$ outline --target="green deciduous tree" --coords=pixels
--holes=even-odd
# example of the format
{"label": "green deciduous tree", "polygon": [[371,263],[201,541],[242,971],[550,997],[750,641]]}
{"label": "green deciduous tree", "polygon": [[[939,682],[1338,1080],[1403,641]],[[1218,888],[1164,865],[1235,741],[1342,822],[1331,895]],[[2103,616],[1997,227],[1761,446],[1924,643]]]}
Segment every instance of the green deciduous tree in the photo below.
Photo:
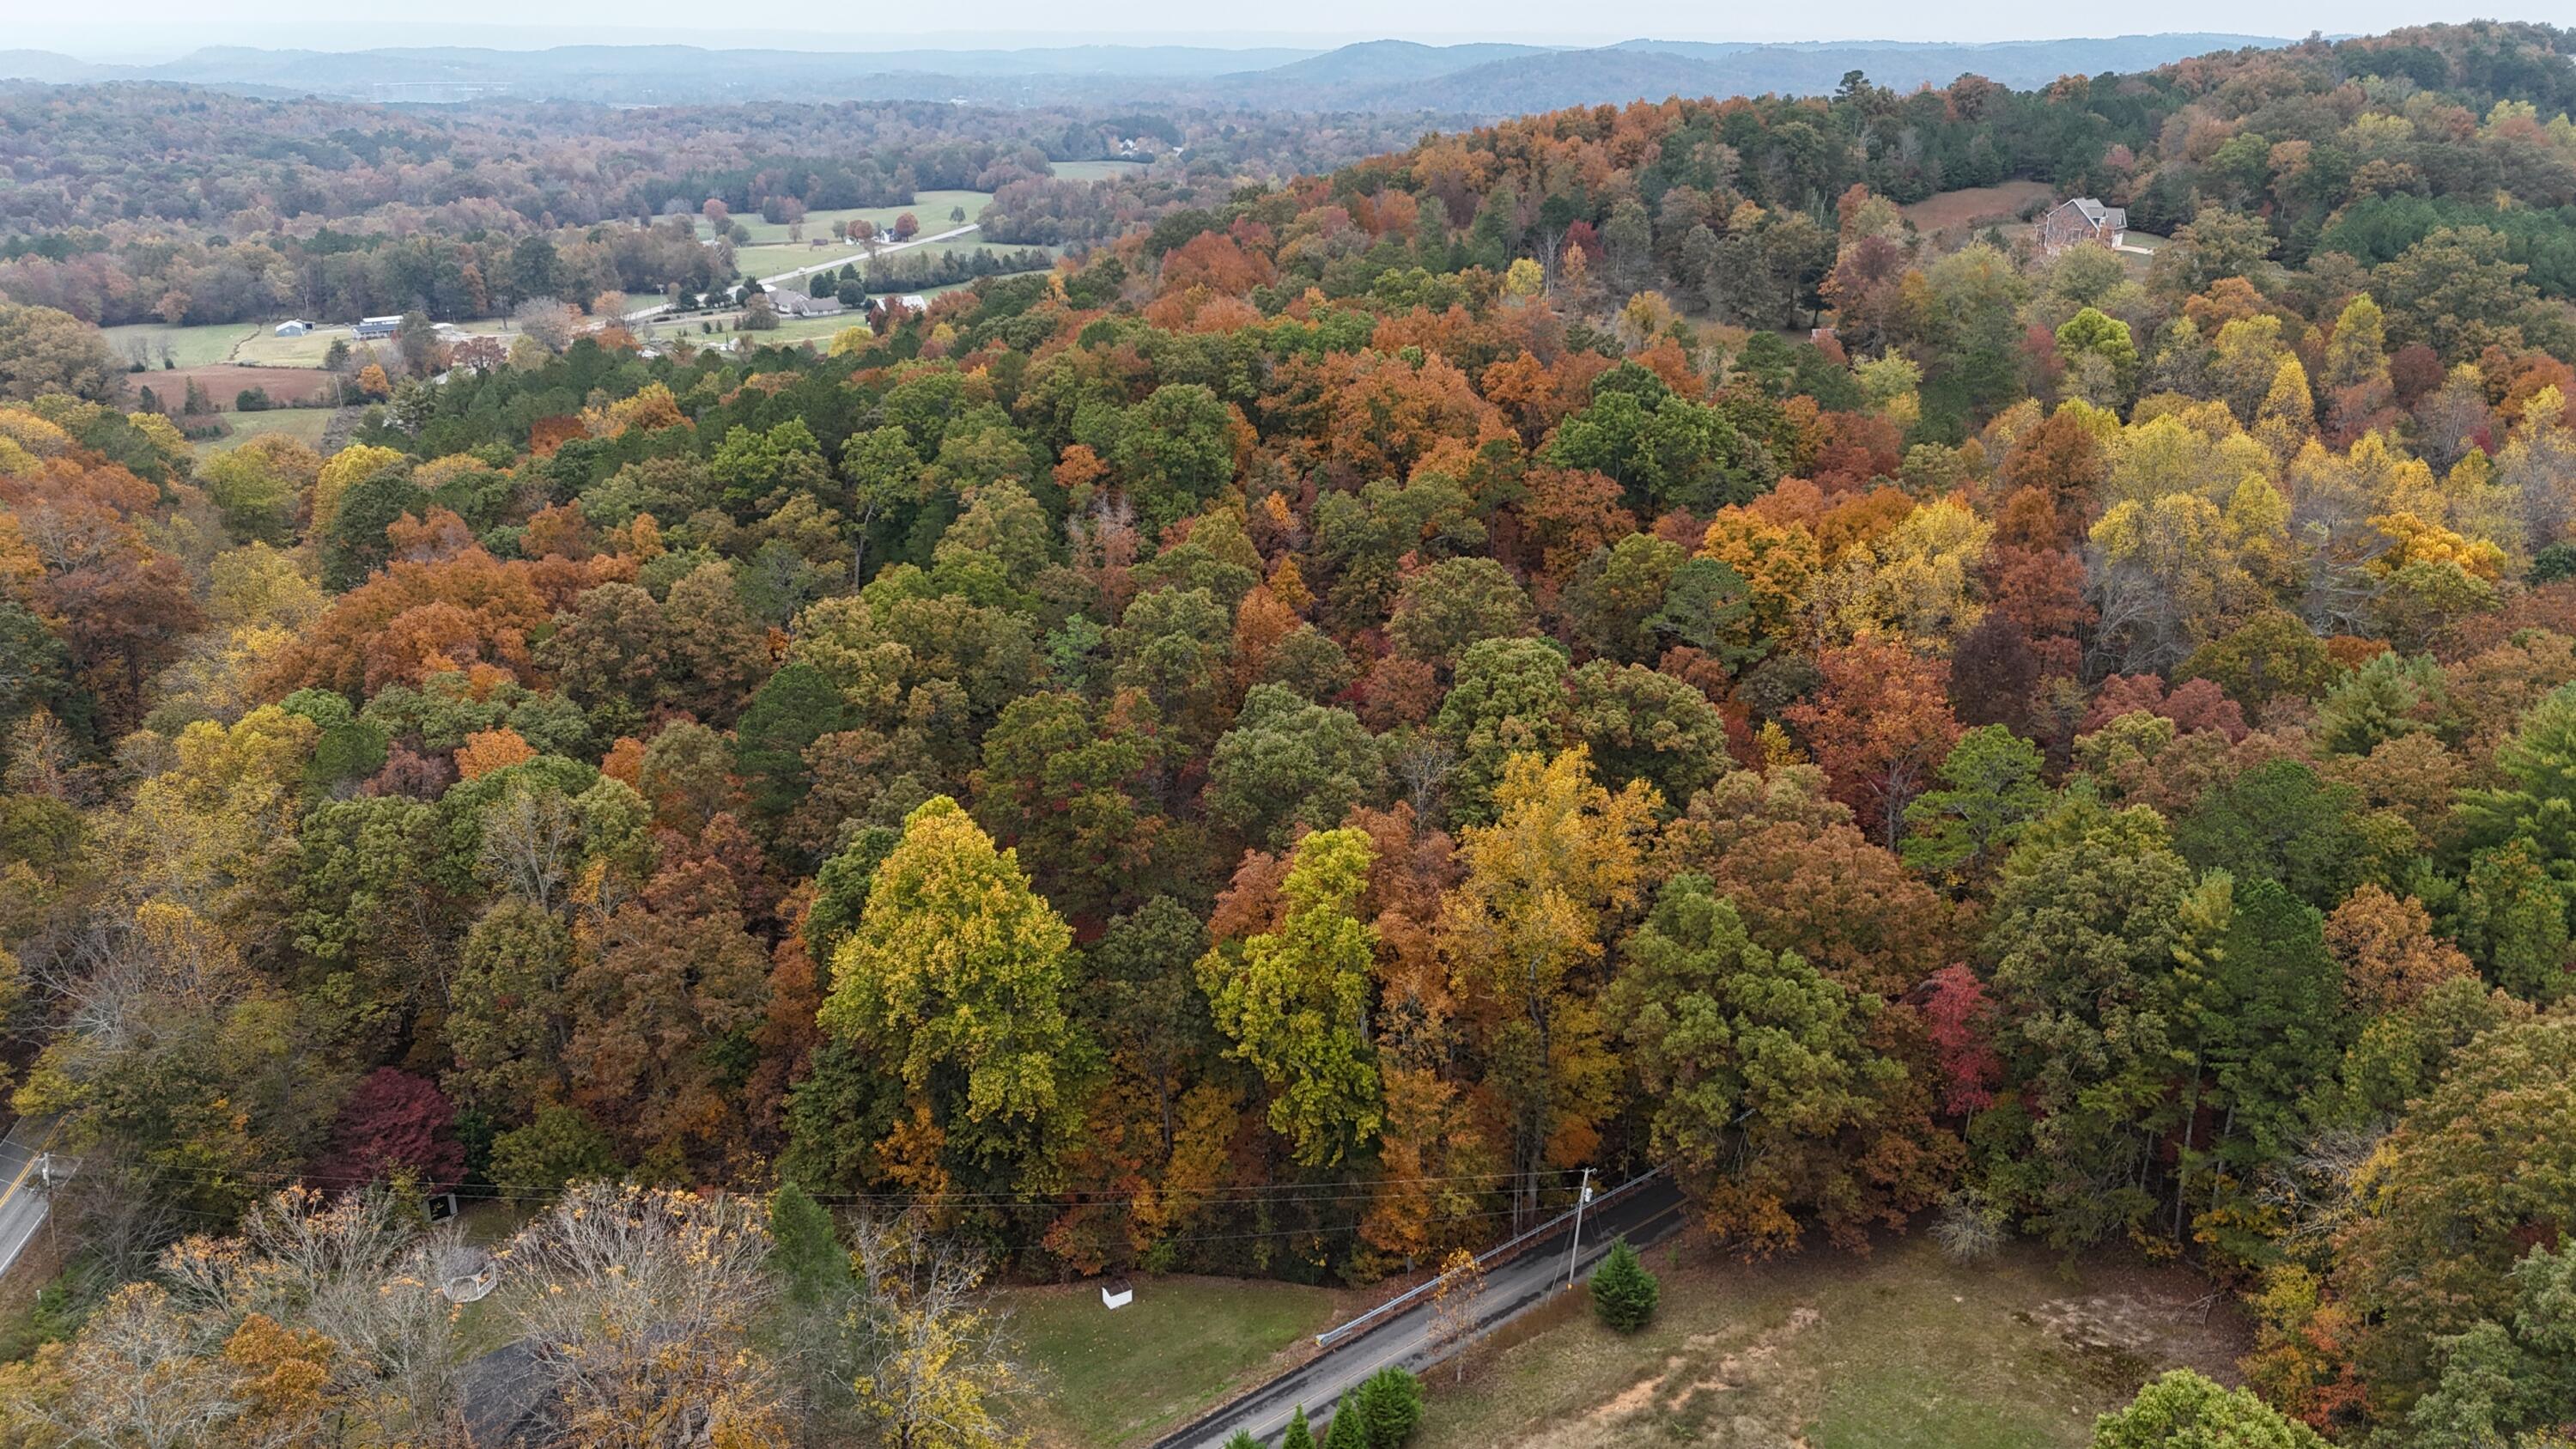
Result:
{"label": "green deciduous tree", "polygon": [[911,812],[901,840],[874,872],[865,912],[833,958],[832,989],[818,1016],[826,1033],[867,1044],[950,1135],[1009,1152],[1025,1174],[1037,1171],[1069,1123],[1089,1048],[1067,1018],[1064,1002],[1071,932],[1029,883],[1011,851],[999,850],[954,801],[942,795]]}
{"label": "green deciduous tree", "polygon": [[2228,1390],[2190,1369],[2175,1369],[2146,1385],[2127,1408],[2097,1419],[2091,1449],[2326,1449],[2326,1441],[2308,1426],[2283,1416],[2247,1389]]}
{"label": "green deciduous tree", "polygon": [[2062,1247],[2090,1243],[2145,1220],[2155,1201],[2142,1187],[2141,1159],[2154,1145],[2147,1119],[2165,1094],[2168,1044],[2163,1002],[2191,868],[2171,849],[2163,820],[2145,806],[2115,811],[2081,791],[2031,826],[2004,864],[1991,916],[1992,987],[1999,1011],[1998,1049],[2006,1064],[2011,1094],[1976,1135],[1984,1144],[2027,1134],[2007,1155],[1987,1158],[1992,1191],[2024,1212],[2032,1227]]}
{"label": "green deciduous tree", "polygon": [[1664,886],[1648,919],[1628,939],[1606,1006],[1620,1028],[1647,1100],[1655,1149],[1693,1196],[1711,1233],[1750,1253],[1796,1246],[1801,1234],[1798,1215],[1814,1212],[1838,1242],[1859,1240],[1874,1221],[1898,1222],[1937,1191],[1936,1174],[1954,1148],[1924,1120],[1927,1103],[1900,1062],[1880,1052],[1873,1039],[1885,1002],[1829,980],[1793,952],[1770,952],[1752,943],[1734,908],[1702,877],[1682,874]]}
{"label": "green deciduous tree", "polygon": [[1280,684],[1256,684],[1247,693],[1232,730],[1217,740],[1210,762],[1206,799],[1210,815],[1254,844],[1281,849],[1297,828],[1326,829],[1339,822],[1353,806],[1377,803],[1385,789],[1385,770],[1375,742],[1351,712],[1308,702]]}
{"label": "green deciduous tree", "polygon": [[1969,729],[1955,744],[1937,772],[1941,787],[1922,794],[1905,808],[1909,829],[1899,851],[1908,865],[1922,871],[1977,879],[1997,865],[2028,822],[2047,810],[2050,796],[2040,777],[2043,761],[2039,749],[1998,724]]}
{"label": "green deciduous tree", "polygon": [[1214,950],[1196,968],[1219,1031],[1236,1043],[1228,1053],[1254,1065],[1271,1088],[1270,1125],[1293,1143],[1297,1161],[1311,1167],[1334,1165],[1373,1137],[1384,1117],[1381,1089],[1366,1024],[1370,970],[1378,933],[1352,913],[1375,852],[1365,831],[1348,828],[1312,833],[1300,841],[1281,889],[1287,906],[1278,928]]}

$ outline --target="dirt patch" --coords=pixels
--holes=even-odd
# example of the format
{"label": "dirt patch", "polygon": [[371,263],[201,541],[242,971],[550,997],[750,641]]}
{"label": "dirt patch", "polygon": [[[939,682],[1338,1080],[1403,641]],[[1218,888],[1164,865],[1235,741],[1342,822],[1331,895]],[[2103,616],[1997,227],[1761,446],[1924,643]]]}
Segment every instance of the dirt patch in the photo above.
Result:
{"label": "dirt patch", "polygon": [[1900,208],[1902,214],[1922,232],[1936,240],[1955,239],[1986,225],[2017,221],[2023,208],[2035,200],[2053,199],[2055,192],[2048,184],[2032,181],[2011,181],[1994,186],[1970,188],[1946,192]]}
{"label": "dirt patch", "polygon": [[2089,1294],[2052,1299],[2016,1316],[2055,1339],[2112,1383],[2133,1383],[2146,1376],[2148,1366],[2166,1363],[2191,1363],[2222,1382],[2235,1382],[2234,1361],[2241,1346],[2240,1329],[2232,1314],[2217,1314],[2215,1295],[2194,1294],[2186,1284],[2167,1280],[2124,1285]]}
{"label": "dirt patch", "polygon": [[273,400],[283,403],[308,403],[331,395],[338,381],[332,373],[316,368],[263,367],[240,364],[217,364],[128,374],[130,388],[150,387],[157,397],[174,406],[184,397],[191,380],[204,390],[220,411],[232,411],[239,393],[254,386],[263,389]]}
{"label": "dirt patch", "polygon": [[1687,1434],[1694,1441],[1799,1449],[1806,1442],[1797,1429],[1811,1415],[1819,1385],[1814,1367],[1793,1357],[1792,1345],[1823,1321],[1819,1309],[1803,1304],[1791,1309],[1784,1320],[1747,1340],[1730,1344],[1731,1334],[1699,1333],[1688,1336],[1654,1375],[1640,1380],[1576,1418],[1515,1442],[1537,1449],[1595,1449]]}

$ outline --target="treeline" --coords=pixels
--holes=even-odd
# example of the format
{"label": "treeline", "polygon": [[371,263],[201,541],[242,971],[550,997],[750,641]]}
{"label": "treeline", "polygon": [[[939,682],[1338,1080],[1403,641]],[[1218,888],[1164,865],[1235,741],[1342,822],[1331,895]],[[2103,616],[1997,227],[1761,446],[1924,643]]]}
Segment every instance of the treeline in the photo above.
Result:
{"label": "treeline", "polygon": [[[405,383],[335,456],[266,437],[193,467],[164,422],[47,394],[99,382],[56,317],[0,316],[55,360],[1,377],[0,852],[20,1111],[58,1114],[104,1242],[236,1217],[284,1184],[393,1177],[542,1206],[602,1176],[899,1204],[1031,1275],[1175,1269],[1361,1282],[1493,1240],[1564,1200],[1581,1169],[1671,1168],[1714,1241],[1756,1255],[1924,1224],[1965,1255],[2012,1237],[2191,1256],[2261,1322],[2247,1376],[2278,1410],[2355,1443],[2506,1442],[2569,1417],[2557,1234],[2576,1175],[2576,833],[2576,328],[2490,227],[2439,226],[2382,258],[2288,247],[2206,170],[2152,266],[2101,249],[1927,248],[1886,194],[1802,155],[1756,105],[1668,104],[1519,121],[1334,175],[1176,210],[1048,274],[990,278],[817,355],[638,350],[617,331]],[[2452,90],[2334,84],[2357,135],[2417,112],[2450,150],[2532,149],[2544,185],[2576,130],[2464,104],[2550,34],[2468,27],[2421,34]],[[1695,226],[1731,249],[1717,296],[1655,290]],[[2277,94],[2359,42],[2211,94]],[[1817,338],[1749,327],[1824,308]]]}
{"label": "treeline", "polygon": [[960,249],[918,249],[887,255],[867,265],[864,278],[870,290],[880,294],[891,291],[955,285],[980,278],[1049,270],[1056,264],[1053,255],[1042,248],[1033,247],[1006,251],[971,247]]}
{"label": "treeline", "polygon": [[731,252],[697,240],[694,215],[649,223],[611,222],[576,231],[511,236],[485,232],[470,240],[428,235],[347,234],[327,228],[306,238],[274,233],[222,244],[184,244],[161,240],[121,248],[92,232],[0,262],[0,292],[27,304],[55,308],[101,326],[151,320],[181,325],[265,321],[289,315],[344,324],[365,316],[421,312],[439,320],[462,320],[503,314],[531,297],[571,297],[587,303],[605,293],[705,292],[731,279]]}

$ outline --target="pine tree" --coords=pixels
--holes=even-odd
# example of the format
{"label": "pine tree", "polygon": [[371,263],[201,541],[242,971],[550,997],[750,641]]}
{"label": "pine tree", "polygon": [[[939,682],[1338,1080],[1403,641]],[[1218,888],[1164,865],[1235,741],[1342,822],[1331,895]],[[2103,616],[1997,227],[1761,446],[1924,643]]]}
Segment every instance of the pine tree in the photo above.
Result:
{"label": "pine tree", "polygon": [[1350,1412],[1357,1417],[1367,1449],[1397,1449],[1412,1436],[1424,1412],[1420,1383],[1412,1372],[1391,1364],[1371,1376],[1355,1391]]}
{"label": "pine tree", "polygon": [[1614,1242],[1609,1253],[1588,1282],[1597,1314],[1606,1325],[1620,1332],[1632,1332],[1645,1325],[1653,1315],[1658,1297],[1658,1281],[1641,1263],[1634,1249],[1622,1238]]}
{"label": "pine tree", "polygon": [[1291,1420],[1282,1434],[1279,1449],[1318,1449],[1301,1404],[1293,1410]]}
{"label": "pine tree", "polygon": [[1362,1417],[1355,1393],[1343,1403],[1332,1419],[1324,1441],[1324,1449],[1368,1449],[1368,1440],[1362,1426]]}

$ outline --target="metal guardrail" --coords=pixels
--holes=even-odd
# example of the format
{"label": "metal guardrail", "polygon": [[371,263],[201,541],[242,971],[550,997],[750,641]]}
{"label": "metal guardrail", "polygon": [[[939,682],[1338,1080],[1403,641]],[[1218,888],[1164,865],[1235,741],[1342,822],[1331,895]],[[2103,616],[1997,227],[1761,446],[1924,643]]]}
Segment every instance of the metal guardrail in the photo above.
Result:
{"label": "metal guardrail", "polygon": [[[1509,1260],[1533,1242],[1552,1235],[1575,1218],[1578,1213],[1599,1213],[1647,1182],[1661,1176],[1665,1169],[1659,1165],[1602,1193],[1597,1193],[1589,1204],[1573,1208],[1490,1249],[1474,1258],[1478,1270]],[[1436,1275],[1351,1319],[1315,1335],[1318,1348],[1327,1348],[1387,1314],[1397,1311],[1436,1289],[1447,1275]]]}

